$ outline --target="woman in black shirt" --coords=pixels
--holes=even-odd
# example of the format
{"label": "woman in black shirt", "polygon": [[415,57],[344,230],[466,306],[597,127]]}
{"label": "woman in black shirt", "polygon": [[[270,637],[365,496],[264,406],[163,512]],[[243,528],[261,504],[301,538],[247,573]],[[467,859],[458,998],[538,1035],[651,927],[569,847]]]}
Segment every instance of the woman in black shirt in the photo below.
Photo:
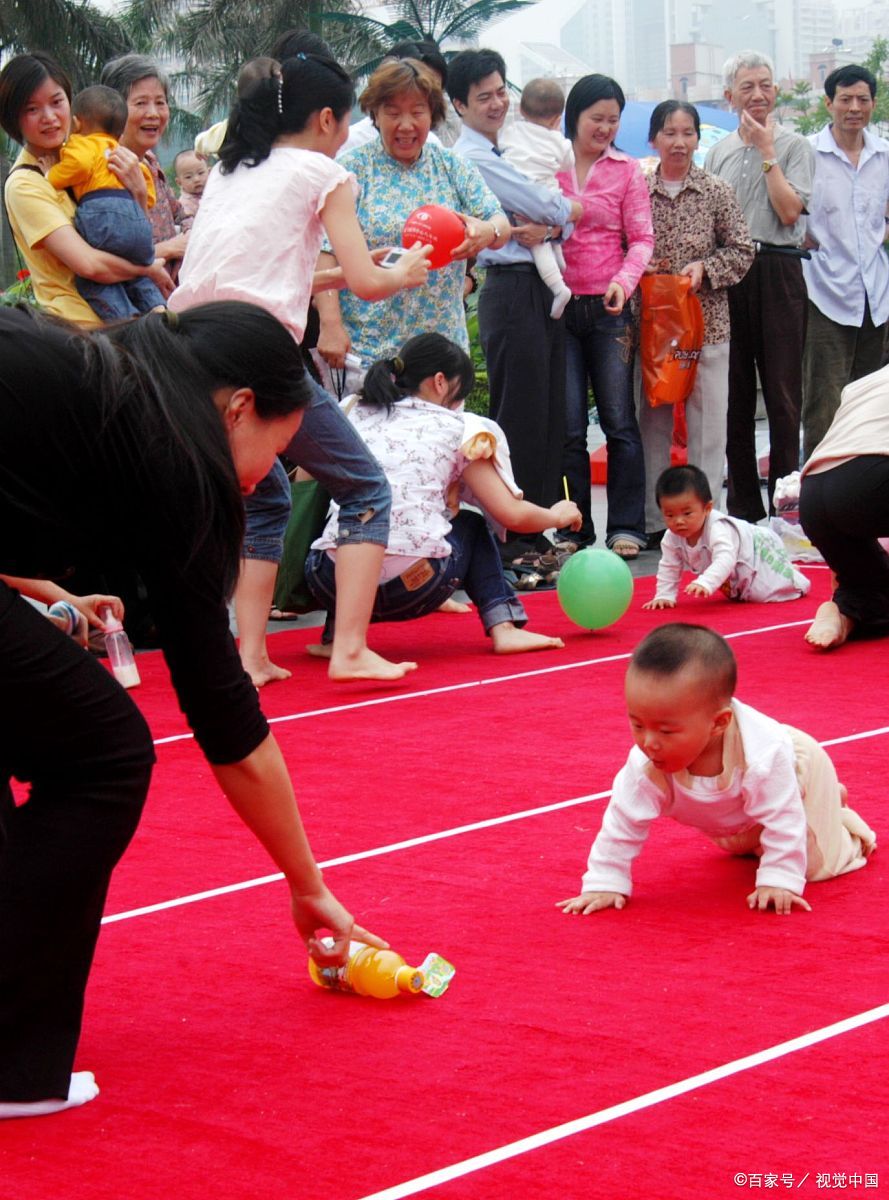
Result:
{"label": "woman in black shirt", "polygon": [[[100,566],[104,557],[129,561],[144,581],[180,705],[228,800],[273,857],[290,884],[293,919],[311,954],[320,962],[343,961],[350,936],[383,944],[356,924],[326,887],[305,838],[288,773],[229,631],[227,600],[237,576],[243,529],[242,494],[252,490],[297,431],[308,395],[298,347],[276,319],[253,305],[220,301],[177,315],[165,312],[91,336],[18,310],[0,310],[0,574],[61,579],[75,567]],[[111,872],[136,829],[155,757],[147,725],[135,705],[105,669],[0,581],[0,1116],[39,1115],[92,1099],[97,1090],[89,1072],[72,1073],[86,985]],[[8,782],[12,777],[30,784],[29,800],[16,808]],[[337,937],[334,950],[326,951],[315,932],[329,927]]]}

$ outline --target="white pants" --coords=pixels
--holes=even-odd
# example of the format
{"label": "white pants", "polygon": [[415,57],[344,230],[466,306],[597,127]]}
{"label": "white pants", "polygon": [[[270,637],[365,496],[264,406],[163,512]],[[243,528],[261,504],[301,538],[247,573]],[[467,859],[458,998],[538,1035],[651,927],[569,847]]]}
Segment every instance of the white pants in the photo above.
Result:
{"label": "white pants", "polygon": [[531,247],[531,252],[538,274],[543,281],[555,295],[559,295],[566,286],[562,274],[565,264],[561,246],[551,242],[544,242]]}
{"label": "white pants", "polygon": [[[715,506],[718,508],[724,477],[727,430],[729,343],[704,344],[698,363],[694,387],[686,403],[686,418],[688,434],[687,461],[704,472],[709,481]],[[645,524],[648,534],[663,529],[664,522],[655,498],[655,486],[659,475],[670,466],[674,408],[669,404],[652,407],[643,393],[640,364],[637,356],[635,375],[638,418],[643,447],[646,478]]]}

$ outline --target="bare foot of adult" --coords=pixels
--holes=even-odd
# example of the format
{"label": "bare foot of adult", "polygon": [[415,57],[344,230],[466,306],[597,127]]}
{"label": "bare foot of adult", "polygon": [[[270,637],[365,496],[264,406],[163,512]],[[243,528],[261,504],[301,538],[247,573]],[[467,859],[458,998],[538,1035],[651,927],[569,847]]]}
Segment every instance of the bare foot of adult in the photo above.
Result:
{"label": "bare foot of adult", "polygon": [[562,639],[535,633],[516,627],[512,622],[503,622],[493,627],[490,631],[494,652],[498,654],[512,654],[565,647]]}
{"label": "bare foot of adult", "polygon": [[99,1093],[99,1088],[91,1071],[74,1072],[70,1078],[69,1091],[66,1099],[53,1099],[29,1102],[0,1102],[0,1119],[21,1118],[48,1115],[70,1108],[80,1106],[94,1099]]}
{"label": "bare foot of adult", "polygon": [[842,613],[834,601],[826,601],[817,608],[815,619],[805,635],[805,640],[817,648],[826,650],[840,646],[846,641],[854,626],[854,622]]}
{"label": "bare foot of adult", "polygon": [[399,662],[390,662],[367,647],[353,654],[334,653],[334,646],[322,644],[310,644],[305,648],[313,656],[330,660],[328,675],[332,681],[341,682],[368,680],[375,680],[387,682],[397,681],[409,673],[417,669],[418,663],[409,661]]}
{"label": "bare foot of adult", "polygon": [[267,684],[285,680],[291,677],[292,671],[272,663],[269,659],[265,658],[255,661],[242,659],[242,663],[257,690]]}
{"label": "bare foot of adult", "polygon": [[457,600],[452,597],[450,597],[441,604],[438,611],[445,613],[458,614],[464,614],[472,611],[472,605]]}

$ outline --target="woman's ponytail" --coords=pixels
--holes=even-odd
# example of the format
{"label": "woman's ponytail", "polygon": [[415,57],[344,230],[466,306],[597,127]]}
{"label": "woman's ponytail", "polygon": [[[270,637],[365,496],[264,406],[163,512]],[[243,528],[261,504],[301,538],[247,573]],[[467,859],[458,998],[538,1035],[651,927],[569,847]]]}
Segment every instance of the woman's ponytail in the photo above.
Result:
{"label": "woman's ponytail", "polygon": [[362,403],[389,409],[397,402],[415,394],[424,380],[441,372],[446,379],[456,381],[448,405],[457,404],[469,394],[475,382],[474,368],[469,357],[461,347],[441,334],[431,332],[418,335],[408,340],[396,356],[376,362],[368,370],[361,393]]}
{"label": "woman's ponytail", "polygon": [[[393,405],[411,394],[411,389],[399,384],[399,377],[404,368],[403,362],[397,358],[381,360],[372,365],[365,376],[360,395],[362,403],[390,410]],[[401,372],[397,371],[400,364]]]}
{"label": "woman's ponytail", "polygon": [[256,81],[235,103],[229,116],[225,138],[219,151],[220,169],[223,174],[230,174],[241,162],[250,168],[267,159],[280,130],[282,81],[279,75]]}
{"label": "woman's ponytail", "polygon": [[312,113],[329,107],[339,122],[350,110],[354,101],[354,89],[350,76],[340,64],[325,55],[301,52],[281,63],[280,71],[252,83],[240,93],[230,115],[225,139],[219,151],[222,173],[230,173],[242,163],[249,167],[256,166],[268,157],[279,134],[298,133],[304,130]]}

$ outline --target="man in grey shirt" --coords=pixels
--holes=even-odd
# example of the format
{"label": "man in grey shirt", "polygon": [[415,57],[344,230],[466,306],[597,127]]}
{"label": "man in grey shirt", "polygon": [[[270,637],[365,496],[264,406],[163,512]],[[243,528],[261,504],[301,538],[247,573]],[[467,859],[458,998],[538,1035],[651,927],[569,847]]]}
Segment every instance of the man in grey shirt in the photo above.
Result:
{"label": "man in grey shirt", "polygon": [[801,264],[806,208],[812,191],[813,153],[807,139],[778,127],[773,114],[777,96],[773,65],[765,55],[745,50],[724,64],[725,97],[739,116],[739,129],[718,142],[708,153],[705,167],[733,185],[758,253],[745,279],[729,289],[731,328],[727,446],[729,473],[728,512],[753,523],[766,516],[761,497],[755,445],[755,420],[758,367],[769,424],[770,446],[768,494],[771,513],[775,480],[799,468],[799,448],[803,351],[806,329],[807,297]]}

